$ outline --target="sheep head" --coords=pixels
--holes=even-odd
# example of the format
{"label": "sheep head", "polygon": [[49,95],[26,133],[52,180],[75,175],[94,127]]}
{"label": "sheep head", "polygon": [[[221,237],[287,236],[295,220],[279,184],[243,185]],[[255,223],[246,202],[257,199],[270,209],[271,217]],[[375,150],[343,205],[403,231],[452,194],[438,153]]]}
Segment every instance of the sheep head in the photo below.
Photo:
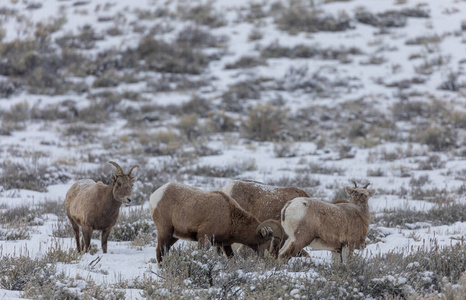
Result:
{"label": "sheep head", "polygon": [[347,193],[351,198],[351,202],[354,203],[359,203],[367,201],[367,200],[375,194],[376,190],[374,189],[367,189],[367,187],[371,184],[369,183],[362,187],[358,187],[355,181],[353,181],[355,187],[351,187],[347,186],[346,185],[345,190]]}
{"label": "sheep head", "polygon": [[284,231],[281,225],[277,220],[270,219],[261,223],[256,229],[256,234],[259,234],[262,238],[263,243],[259,244],[258,253],[263,254],[266,250],[274,256],[278,256],[278,253],[284,239]]}
{"label": "sheep head", "polygon": [[132,166],[128,174],[124,174],[122,169],[116,162],[110,161],[108,162],[113,165],[117,168],[118,173],[112,174],[111,179],[112,177],[112,183],[114,184],[113,189],[113,195],[116,200],[124,204],[129,205],[131,202],[131,198],[130,198],[133,185],[137,178],[136,176],[131,176],[132,171],[139,165]]}

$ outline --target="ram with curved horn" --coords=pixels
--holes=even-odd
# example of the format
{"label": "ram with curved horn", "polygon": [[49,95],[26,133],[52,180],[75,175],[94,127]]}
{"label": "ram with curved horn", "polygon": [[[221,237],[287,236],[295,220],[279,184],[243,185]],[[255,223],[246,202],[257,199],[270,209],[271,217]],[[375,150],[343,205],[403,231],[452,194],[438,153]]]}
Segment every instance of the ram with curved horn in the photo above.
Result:
{"label": "ram with curved horn", "polygon": [[334,258],[338,258],[345,263],[349,254],[363,245],[369,229],[369,210],[368,201],[375,193],[375,189],[367,189],[369,183],[362,187],[357,187],[357,183],[353,182],[356,187],[344,187],[351,199],[348,203],[344,203],[334,204],[309,198],[296,198],[289,202],[283,209],[281,213],[281,223],[285,232],[289,237],[279,251],[279,261],[286,261],[307,245],[316,250],[329,250],[333,252]]}
{"label": "ram with curved horn", "polygon": [[167,254],[171,246],[179,239],[197,241],[201,244],[214,244],[222,249],[227,257],[232,257],[231,243],[241,243],[251,248],[261,255],[266,250],[277,253],[283,234],[278,220],[270,220],[263,224],[254,216],[240,207],[236,201],[222,191],[205,191],[179,183],[168,183],[155,191],[150,197],[150,212],[158,232],[158,242],[156,250],[157,261],[161,263],[163,256]]}
{"label": "ram with curved horn", "polygon": [[[115,161],[108,162],[116,167],[117,173],[111,174],[111,181],[109,185],[89,179],[80,180],[74,183],[67,192],[65,200],[66,213],[70,221],[75,237],[78,251],[82,251],[89,252],[91,236],[94,230],[99,230],[102,232],[101,237],[101,242],[103,253],[107,253],[107,241],[112,228],[116,223],[119,213],[119,209],[122,204],[129,205],[131,202],[131,193],[133,184],[136,180],[136,176],[131,175],[133,171],[138,165],[132,166],[129,172],[125,175],[122,169]],[[80,227],[82,231],[82,240],[80,240]]]}

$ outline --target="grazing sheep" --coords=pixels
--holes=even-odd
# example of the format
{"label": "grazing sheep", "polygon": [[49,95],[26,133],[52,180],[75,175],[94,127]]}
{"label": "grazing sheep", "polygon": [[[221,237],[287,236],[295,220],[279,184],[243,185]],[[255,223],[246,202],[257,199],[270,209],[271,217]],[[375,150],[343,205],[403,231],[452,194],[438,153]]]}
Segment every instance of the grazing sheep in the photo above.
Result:
{"label": "grazing sheep", "polygon": [[277,187],[263,184],[259,182],[247,180],[234,180],[224,187],[223,191],[238,202],[241,207],[252,214],[261,222],[270,219],[280,220],[280,214],[282,209],[288,201],[298,197],[309,197],[305,191],[294,187]]}
{"label": "grazing sheep", "polygon": [[[130,198],[132,187],[136,177],[131,175],[134,168],[139,167],[138,165],[132,166],[128,174],[125,175],[122,169],[117,163],[110,161],[109,163],[117,167],[118,173],[111,176],[111,182],[109,185],[89,179],[80,180],[73,184],[66,194],[65,202],[66,212],[72,226],[75,236],[78,251],[83,251],[88,252],[90,249],[90,241],[93,230],[102,230],[101,241],[103,253],[107,253],[107,243],[108,237],[112,228],[116,223],[119,213],[119,208],[123,203],[128,204],[132,201]],[[79,235],[79,226],[82,229],[83,239],[80,244]]]}
{"label": "grazing sheep", "polygon": [[369,229],[369,212],[368,199],[375,194],[375,189],[367,189],[369,183],[359,189],[354,181],[355,187],[344,187],[351,199],[349,203],[345,203],[333,204],[309,198],[297,198],[291,201],[283,208],[282,212],[281,223],[285,232],[289,237],[279,252],[279,261],[286,261],[307,245],[311,246],[314,250],[328,250],[333,251],[335,257],[338,252],[342,261],[346,263],[347,255],[363,245]]}
{"label": "grazing sheep", "polygon": [[200,245],[212,243],[221,248],[227,257],[233,256],[231,244],[237,242],[248,246],[258,253],[262,253],[268,248],[273,247],[275,238],[281,239],[282,230],[278,222],[273,220],[262,223],[255,217],[240,207],[236,201],[221,191],[212,191],[208,192],[179,183],[168,183],[155,191],[150,197],[150,211],[158,233],[158,243],[156,251],[157,262],[161,263],[162,257],[167,254],[171,246],[179,239],[198,241]]}
{"label": "grazing sheep", "polygon": [[[281,212],[286,203],[291,200],[298,197],[309,197],[307,193],[299,188],[291,187],[277,187],[264,184],[256,181],[246,180],[233,180],[226,185],[223,189],[225,193],[237,201],[240,206],[245,210],[249,212],[261,222],[271,219],[279,221]],[[302,252],[298,253],[298,256],[308,256],[307,252],[303,250]],[[288,238],[285,234],[283,242]],[[242,247],[234,247],[239,249]]]}

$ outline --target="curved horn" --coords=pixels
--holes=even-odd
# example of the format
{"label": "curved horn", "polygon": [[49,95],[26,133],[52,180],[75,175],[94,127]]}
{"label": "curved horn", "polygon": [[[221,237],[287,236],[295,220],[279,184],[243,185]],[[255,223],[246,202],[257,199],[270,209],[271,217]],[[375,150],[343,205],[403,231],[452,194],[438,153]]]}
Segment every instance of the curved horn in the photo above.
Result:
{"label": "curved horn", "polygon": [[122,169],[116,162],[110,161],[108,162],[113,165],[117,168],[118,172],[118,176],[123,176],[124,174],[123,170]]}
{"label": "curved horn", "polygon": [[276,220],[271,219],[265,221],[260,224],[259,225],[256,230],[256,233],[259,234],[262,229],[266,227],[267,227],[271,228],[273,233],[273,237],[283,240],[284,235],[284,231],[280,223]]}
{"label": "curved horn", "polygon": [[368,183],[362,188],[367,189],[367,187],[371,184],[369,183]]}
{"label": "curved horn", "polygon": [[135,165],[133,166],[132,166],[128,174],[128,176],[131,176],[131,174],[134,168],[139,168],[139,165]]}
{"label": "curved horn", "polygon": [[355,186],[355,188],[357,188],[357,184],[356,181],[352,180],[352,181]]}

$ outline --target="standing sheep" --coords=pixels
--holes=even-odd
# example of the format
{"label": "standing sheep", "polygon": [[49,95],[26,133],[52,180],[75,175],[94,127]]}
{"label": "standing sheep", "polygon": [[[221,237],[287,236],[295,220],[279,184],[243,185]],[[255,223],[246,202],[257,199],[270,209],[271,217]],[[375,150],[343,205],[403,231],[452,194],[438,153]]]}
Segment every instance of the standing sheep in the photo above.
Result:
{"label": "standing sheep", "polygon": [[[108,237],[112,228],[116,223],[119,213],[119,209],[122,204],[129,204],[133,184],[136,180],[136,176],[131,176],[133,169],[140,166],[136,165],[132,166],[128,174],[125,175],[122,169],[117,163],[110,161],[109,163],[115,166],[118,170],[118,174],[112,174],[110,184],[106,185],[100,181],[96,183],[94,180],[88,179],[79,180],[71,186],[66,195],[65,201],[66,213],[71,223],[75,237],[78,251],[83,251],[88,252],[90,249],[90,241],[93,230],[98,230],[102,231],[101,238],[101,242],[103,253],[107,253],[107,243]],[[79,229],[81,226],[83,237],[81,244],[79,238]]]}
{"label": "standing sheep", "polygon": [[248,246],[258,253],[263,253],[265,249],[275,246],[273,237],[282,238],[282,229],[277,221],[270,221],[262,223],[255,217],[240,207],[236,201],[221,191],[206,192],[197,188],[178,183],[168,183],[155,191],[150,197],[150,211],[158,232],[158,243],[156,251],[157,262],[161,263],[163,255],[167,254],[171,246],[179,239],[197,241],[201,244],[212,243],[221,248],[227,257],[232,257],[231,244],[237,242]]}
{"label": "standing sheep", "polygon": [[314,250],[331,250],[334,254],[340,253],[341,260],[346,263],[347,255],[363,245],[369,229],[369,210],[368,201],[375,193],[375,189],[367,189],[369,183],[359,189],[354,181],[355,187],[344,187],[351,199],[349,203],[345,203],[333,204],[309,198],[297,198],[291,201],[283,208],[282,212],[281,223],[285,232],[289,237],[279,252],[279,260],[286,261],[307,245],[311,246]]}

